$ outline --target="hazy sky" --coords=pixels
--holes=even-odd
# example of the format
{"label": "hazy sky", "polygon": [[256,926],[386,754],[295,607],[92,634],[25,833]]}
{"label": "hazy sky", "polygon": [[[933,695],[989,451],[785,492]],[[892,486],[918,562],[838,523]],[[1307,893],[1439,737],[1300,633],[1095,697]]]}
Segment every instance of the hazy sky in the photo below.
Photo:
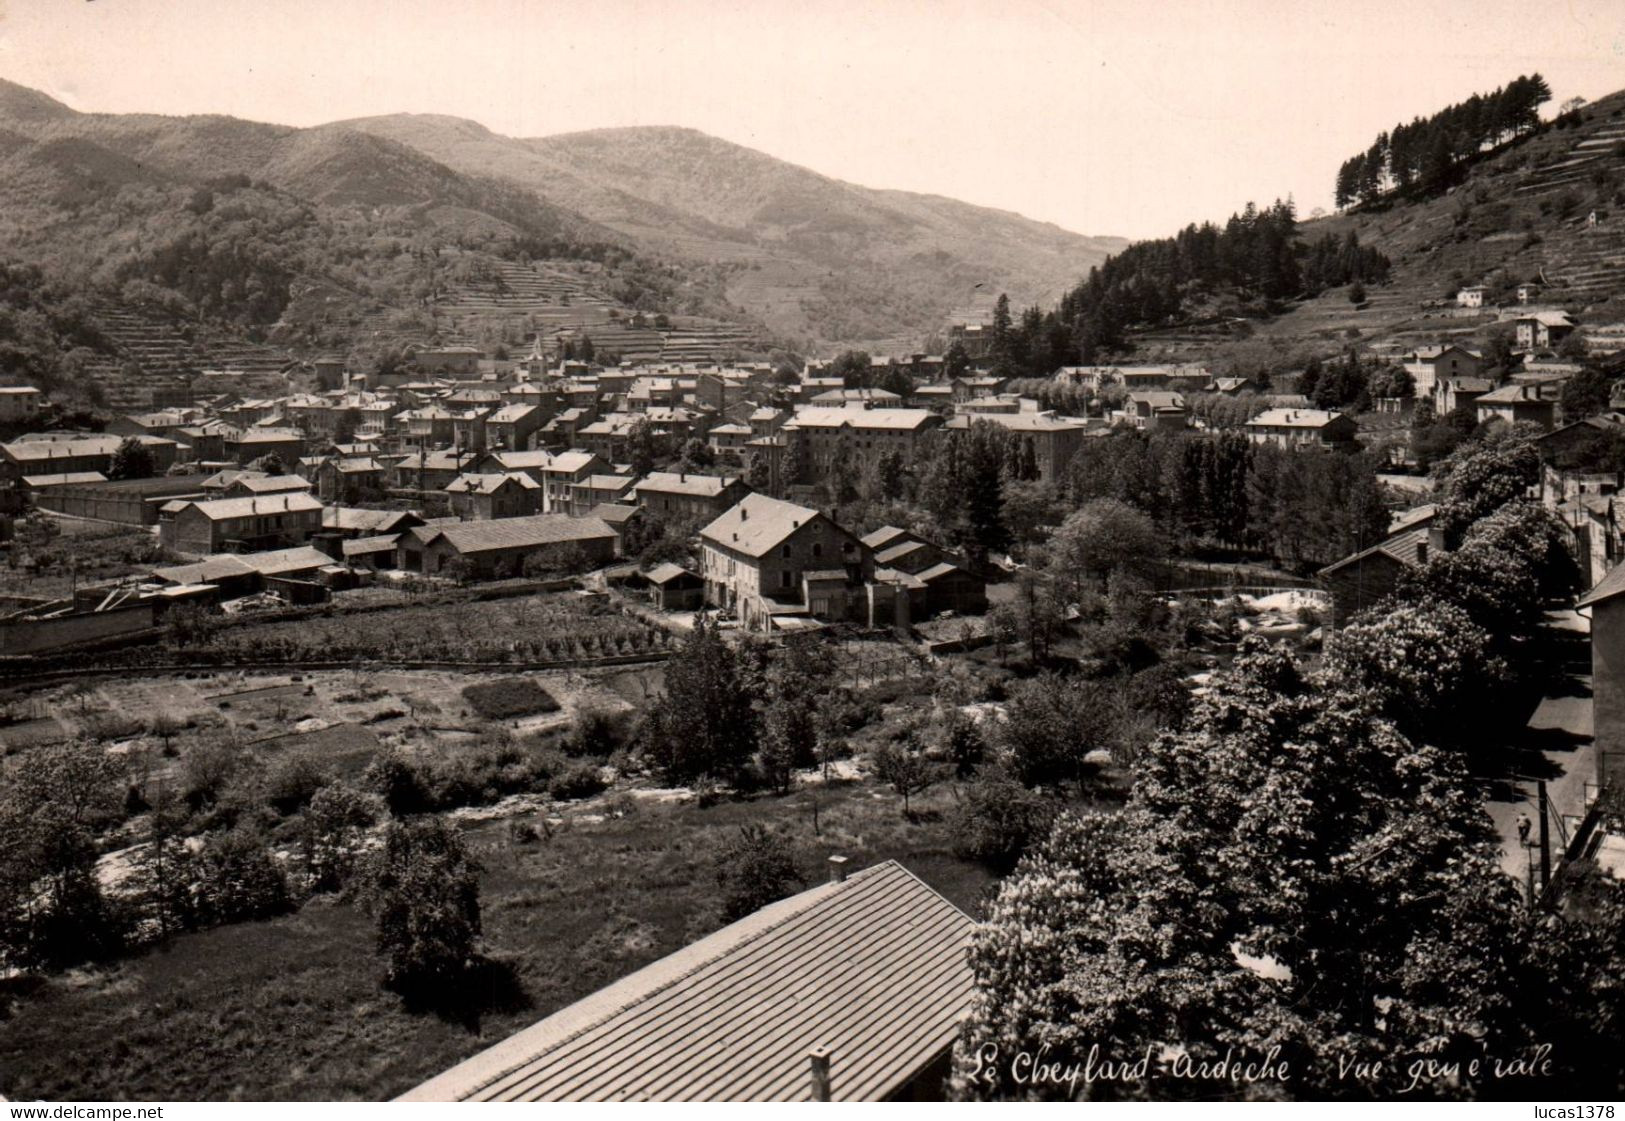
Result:
{"label": "hazy sky", "polygon": [[83,111],[225,114],[298,125],[407,110],[470,117],[501,133],[523,136],[628,124],[686,124],[857,184],[932,192],[1017,211],[1085,233],[1161,236],[1192,219],[1222,218],[1246,201],[1294,194],[1303,212],[1327,205],[1337,165],[1385,128],[1535,69],[1546,75],[1558,101],[1575,94],[1594,98],[1625,85],[1625,0],[1400,0],[1396,2],[1141,0],[571,0],[93,0],[4,0],[0,5],[0,76],[41,89]]}

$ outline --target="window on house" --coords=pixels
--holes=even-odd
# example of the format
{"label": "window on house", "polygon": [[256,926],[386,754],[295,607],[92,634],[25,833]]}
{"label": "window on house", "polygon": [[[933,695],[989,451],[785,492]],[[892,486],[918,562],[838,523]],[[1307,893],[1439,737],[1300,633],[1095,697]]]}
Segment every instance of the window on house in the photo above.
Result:
{"label": "window on house", "polygon": [[821,557],[822,547],[821,543],[814,542],[811,547],[811,555],[815,558]]}
{"label": "window on house", "polygon": [[786,569],[781,572],[781,586],[787,589],[792,586],[792,573]]}
{"label": "window on house", "polygon": [[792,555],[792,546],[787,543],[782,547],[782,557],[789,559]]}

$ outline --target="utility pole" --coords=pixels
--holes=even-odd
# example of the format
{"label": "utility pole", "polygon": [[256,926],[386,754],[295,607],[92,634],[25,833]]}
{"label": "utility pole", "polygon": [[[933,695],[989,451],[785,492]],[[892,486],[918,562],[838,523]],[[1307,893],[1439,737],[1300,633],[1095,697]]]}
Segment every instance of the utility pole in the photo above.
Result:
{"label": "utility pole", "polygon": [[1526,854],[1526,891],[1528,906],[1533,909],[1536,901],[1535,884],[1535,877],[1532,847],[1525,841],[1524,846]]}
{"label": "utility pole", "polygon": [[1537,780],[1539,807],[1539,841],[1541,856],[1541,884],[1543,891],[1549,886],[1551,874],[1551,859],[1549,825],[1548,821],[1549,805],[1545,780]]}

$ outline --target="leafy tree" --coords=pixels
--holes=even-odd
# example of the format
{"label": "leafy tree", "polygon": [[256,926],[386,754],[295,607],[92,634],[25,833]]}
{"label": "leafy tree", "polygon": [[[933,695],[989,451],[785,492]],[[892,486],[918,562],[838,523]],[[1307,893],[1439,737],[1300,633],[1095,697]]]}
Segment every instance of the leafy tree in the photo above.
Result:
{"label": "leafy tree", "polygon": [[1069,783],[1081,784],[1097,770],[1086,758],[1090,750],[1104,745],[1110,718],[1107,707],[1096,703],[1097,695],[1076,681],[1051,674],[1019,683],[1011,692],[1005,707],[1005,719],[994,729],[993,736],[999,755],[1014,777],[1029,787],[1057,788]]}
{"label": "leafy tree", "polygon": [[167,638],[170,644],[177,648],[195,647],[208,645],[223,623],[219,613],[204,605],[183,603],[171,608],[165,615]]}
{"label": "leafy tree", "polygon": [[344,783],[332,783],[321,788],[311,800],[301,819],[301,845],[306,874],[312,890],[319,892],[342,890],[351,880],[359,854],[363,831],[381,817],[383,808],[378,797]]}
{"label": "leafy tree", "polygon": [[1533,441],[1539,432],[1521,427],[1492,431],[1462,446],[1442,463],[1436,471],[1438,512],[1435,523],[1445,533],[1447,542],[1453,547],[1473,523],[1523,495],[1538,482],[1540,466],[1539,456]]}
{"label": "leafy tree", "polygon": [[771,470],[767,456],[759,454],[751,457],[750,465],[745,475],[745,482],[752,490],[762,493],[769,493],[771,484]]}
{"label": "leafy tree", "polygon": [[831,364],[829,370],[829,377],[840,377],[847,388],[866,388],[871,384],[872,372],[872,359],[869,353],[863,351],[849,350],[838,356]]}
{"label": "leafy tree", "polygon": [[832,671],[831,662],[823,648],[804,641],[790,642],[766,673],[766,698],[761,716],[760,760],[764,778],[781,793],[790,791],[794,768],[812,766],[816,761],[818,736],[817,706],[823,687]]}
{"label": "leafy tree", "polygon": [[988,752],[988,746],[979,724],[955,709],[950,711],[943,737],[943,745],[948,759],[954,764],[956,777],[962,779],[970,777],[982,763]]}
{"label": "leafy tree", "polygon": [[[1231,671],[1217,676],[1186,731],[1161,736],[1147,754],[1129,803],[1119,815],[1062,816],[1045,843],[1004,882],[970,951],[977,991],[957,1055],[956,1089],[965,1097],[1065,1094],[1068,1088],[1009,1083],[1009,1064],[978,1062],[981,1047],[994,1043],[1003,1057],[1047,1045],[1053,1054],[1152,1056],[1154,1087],[1096,1082],[1093,1094],[1210,1095],[1213,1083],[1160,1077],[1176,1052],[1198,1062],[1222,1060],[1228,1052],[1254,1060],[1277,1046],[1292,1078],[1251,1088],[1270,1095],[1390,1095],[1404,1088],[1406,1063],[1424,1043],[1440,1059],[1511,1053],[1530,1042],[1515,1018],[1515,949],[1522,910],[1459,761],[1438,750],[1408,743],[1357,694],[1331,679],[1306,679],[1281,650],[1249,638]],[[1383,1063],[1383,1080],[1375,1085],[1337,1080],[1337,1059]]]}
{"label": "leafy tree", "polygon": [[[1372,371],[1368,380],[1368,391],[1372,398],[1410,398],[1414,396],[1415,388],[1415,381],[1413,376],[1401,366],[1393,365],[1382,365]],[[1432,410],[1431,402],[1427,402],[1428,410]],[[1417,410],[1421,409],[1422,403],[1418,402]],[[1413,413],[1413,424],[1417,423]]]}
{"label": "leafy tree", "polygon": [[723,919],[727,922],[735,921],[791,894],[804,883],[805,879],[796,862],[792,844],[785,834],[758,824],[748,824],[740,827],[738,834],[718,852],[715,863],[715,874],[721,892]]}
{"label": "leafy tree", "polygon": [[399,750],[382,750],[372,760],[362,775],[362,785],[364,789],[381,797],[390,813],[398,819],[433,809],[433,800],[424,783],[424,776]]}
{"label": "leafy tree", "polygon": [[286,472],[286,466],[278,452],[271,452],[254,460],[248,465],[249,469],[259,471],[269,476],[283,476]]}
{"label": "leafy tree", "polygon": [[229,923],[267,918],[284,912],[293,905],[285,871],[262,837],[249,828],[237,827],[210,836],[196,858],[199,911],[204,921],[211,923]]}
{"label": "leafy tree", "polygon": [[981,774],[965,788],[962,802],[955,815],[954,830],[957,851],[967,858],[983,862],[1000,874],[1008,873],[1032,843],[1047,833],[1053,814],[1051,804],[1002,770],[990,769]]}
{"label": "leafy tree", "polygon": [[406,822],[393,822],[385,828],[380,849],[373,855],[367,871],[366,900],[375,917],[378,952],[384,963],[384,981],[387,986],[409,993],[449,991],[461,980],[476,954],[481,934],[479,864],[469,855],[455,827],[435,818],[421,818]]}
{"label": "leafy tree", "polygon": [[1510,328],[1498,327],[1491,330],[1486,337],[1483,349],[1484,368],[1487,375],[1493,379],[1502,379],[1511,373],[1517,363],[1517,358],[1514,348],[1514,335]]}
{"label": "leafy tree", "polygon": [[781,483],[786,487],[805,484],[808,472],[807,450],[802,439],[792,435],[785,448],[781,464]]}
{"label": "leafy tree", "polygon": [[158,938],[166,938],[175,933],[195,929],[199,920],[195,862],[183,832],[187,809],[176,799],[171,796],[157,798],[152,810],[148,843],[136,857],[136,894],[142,910],[157,928]]}
{"label": "leafy tree", "polygon": [[1451,602],[1427,601],[1386,606],[1363,614],[1334,634],[1327,644],[1325,659],[1328,676],[1372,696],[1379,712],[1410,738],[1422,742],[1458,746],[1474,740],[1483,732],[1482,721],[1474,716],[1493,711],[1510,678],[1506,662],[1492,652],[1491,635]]}
{"label": "leafy tree", "polygon": [[440,573],[458,586],[466,586],[474,581],[477,574],[474,564],[469,558],[461,556],[455,556],[441,564]]}
{"label": "leafy tree", "polygon": [[1349,286],[1347,295],[1350,303],[1358,306],[1364,303],[1368,297],[1365,288],[1358,280]]}
{"label": "leafy tree", "polygon": [[1009,299],[1007,294],[1001,293],[996,300],[989,331],[989,354],[993,361],[992,371],[995,376],[1008,377],[1014,374],[1013,352],[1015,348]]}
{"label": "leafy tree", "polygon": [[983,564],[990,553],[1008,548],[1010,534],[1002,519],[1003,505],[1002,482],[1009,459],[1013,434],[985,420],[975,420],[967,429],[939,431],[925,448],[916,473],[921,480],[921,501],[948,533],[952,543],[964,549],[974,567]]}
{"label": "leafy tree", "polygon": [[989,622],[1001,642],[1026,642],[1033,661],[1041,665],[1048,661],[1053,643],[1061,634],[1065,607],[1052,582],[1029,570],[1023,570],[1016,579],[1016,594],[1011,600],[998,604],[989,614]]}
{"label": "leafy tree", "polygon": [[1556,351],[1559,357],[1569,360],[1582,362],[1588,358],[1590,351],[1585,335],[1576,330],[1567,335],[1557,346]]}
{"label": "leafy tree", "polygon": [[1612,397],[1612,379],[1596,366],[1586,366],[1565,381],[1560,390],[1560,402],[1564,423],[1572,423],[1608,411]]}
{"label": "leafy tree", "polygon": [[124,915],[103,894],[96,870],[98,835],[117,820],[124,791],[124,768],[103,750],[86,742],[33,748],[10,764],[0,785],[0,958],[19,969],[59,968],[112,955],[121,947],[126,933]]}
{"label": "leafy tree", "polygon": [[1162,542],[1150,517],[1127,503],[1111,498],[1098,498],[1090,501],[1066,517],[1051,539],[1046,562],[1076,600],[1087,586],[1102,590],[1113,573],[1141,571],[1162,553]]}
{"label": "leafy tree", "polygon": [[683,461],[685,465],[692,469],[702,469],[714,465],[716,458],[712,448],[704,441],[696,438],[691,440],[684,446]]}
{"label": "leafy tree", "polygon": [[268,769],[264,778],[265,799],[277,813],[285,817],[294,814],[309,804],[313,798],[329,781],[329,774],[312,755],[301,753],[290,753],[274,761]]}
{"label": "leafy tree", "polygon": [[641,417],[632,425],[627,438],[627,455],[634,476],[642,477],[654,470],[662,449],[650,423],[646,417]]}
{"label": "leafy tree", "polygon": [[968,352],[961,342],[955,341],[949,348],[944,358],[944,375],[948,380],[965,376],[970,369],[971,362]]}
{"label": "leafy tree", "polygon": [[150,448],[137,437],[129,436],[122,440],[114,451],[109,471],[109,479],[116,480],[150,478],[157,474],[156,458]]}
{"label": "leafy tree", "polygon": [[665,699],[656,709],[647,730],[648,749],[654,763],[673,782],[691,782],[704,778],[735,782],[742,776],[758,745],[758,723],[745,670],[737,654],[722,638],[717,625],[701,613],[692,631],[667,662]]}
{"label": "leafy tree", "polygon": [[916,738],[911,734],[904,743],[886,742],[876,749],[871,760],[875,775],[892,788],[903,801],[902,810],[905,817],[910,816],[910,797],[926,790],[934,779],[933,769],[926,759]]}
{"label": "leafy tree", "polygon": [[1043,482],[1006,479],[1001,488],[1002,505],[1001,518],[1016,544],[1029,548],[1039,544],[1062,518],[1061,497],[1053,485]]}

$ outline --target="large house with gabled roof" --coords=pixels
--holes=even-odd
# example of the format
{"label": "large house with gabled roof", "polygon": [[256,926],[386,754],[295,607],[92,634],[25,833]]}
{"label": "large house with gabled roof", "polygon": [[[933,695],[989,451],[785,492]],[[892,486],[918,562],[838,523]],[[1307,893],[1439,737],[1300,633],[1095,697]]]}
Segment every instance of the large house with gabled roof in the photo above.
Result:
{"label": "large house with gabled roof", "polygon": [[818,510],[752,493],[701,530],[702,574],[706,583],[706,603],[734,612],[747,629],[770,631],[776,618],[796,616],[840,620],[867,616],[862,591],[874,573],[873,553],[861,540]]}

